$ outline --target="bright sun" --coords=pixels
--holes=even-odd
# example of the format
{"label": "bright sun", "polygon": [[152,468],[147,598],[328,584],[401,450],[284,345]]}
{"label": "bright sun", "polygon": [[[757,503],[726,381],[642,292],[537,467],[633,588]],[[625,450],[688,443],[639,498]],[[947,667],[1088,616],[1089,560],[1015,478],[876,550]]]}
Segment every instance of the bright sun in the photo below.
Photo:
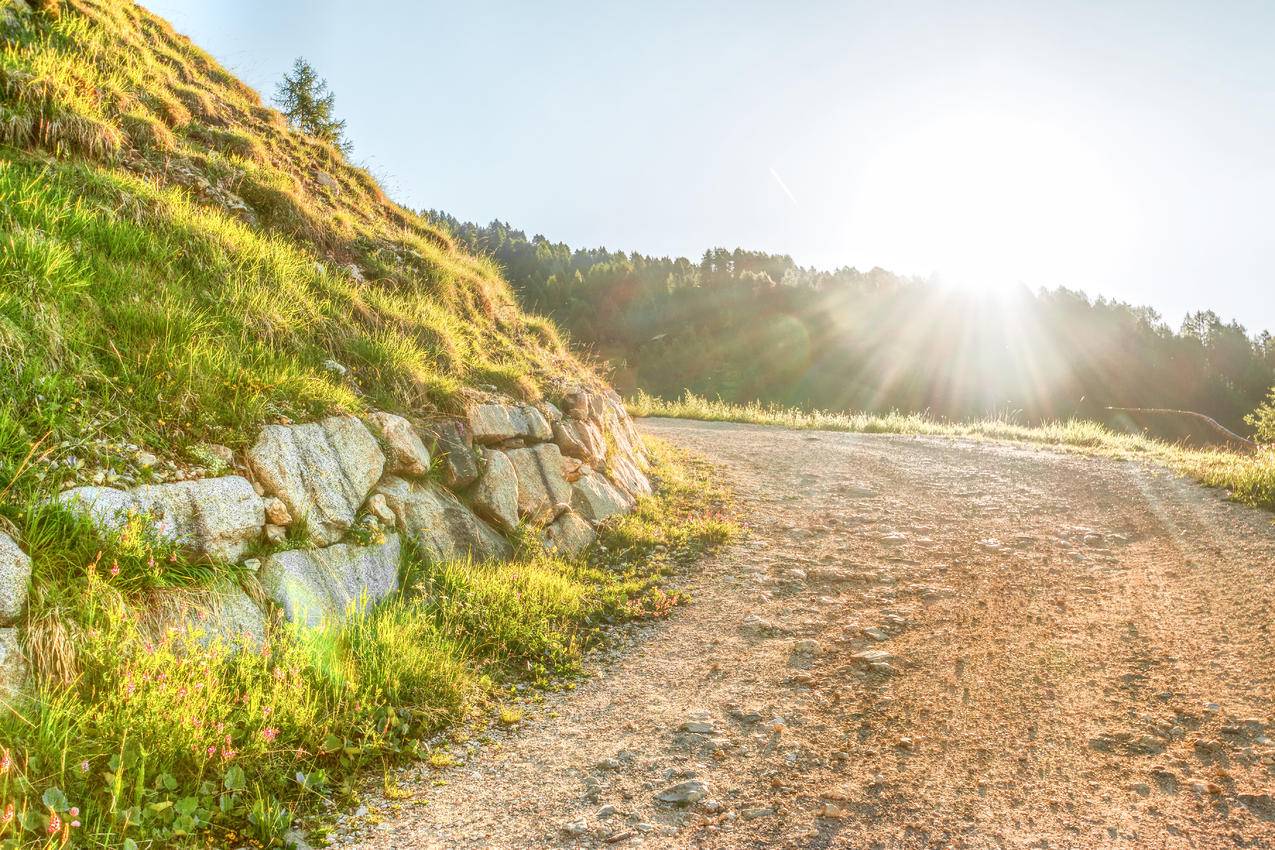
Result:
{"label": "bright sun", "polygon": [[931,119],[885,144],[861,177],[850,221],[851,239],[883,258],[881,265],[937,273],[943,281],[983,289],[999,289],[1023,282],[1033,285],[1082,284],[1087,272],[1124,263],[1123,253],[1134,218],[1130,204],[1095,149],[1065,124],[965,112]]}

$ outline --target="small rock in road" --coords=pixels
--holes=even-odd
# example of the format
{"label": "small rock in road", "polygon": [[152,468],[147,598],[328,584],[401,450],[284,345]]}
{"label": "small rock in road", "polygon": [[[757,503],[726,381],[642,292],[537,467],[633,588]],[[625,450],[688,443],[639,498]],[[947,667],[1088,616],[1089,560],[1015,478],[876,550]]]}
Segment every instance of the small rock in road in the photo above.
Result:
{"label": "small rock in road", "polygon": [[696,802],[705,798],[708,792],[708,784],[701,780],[696,779],[683,782],[666,789],[657,795],[656,799],[662,802],[677,804],[688,804]]}

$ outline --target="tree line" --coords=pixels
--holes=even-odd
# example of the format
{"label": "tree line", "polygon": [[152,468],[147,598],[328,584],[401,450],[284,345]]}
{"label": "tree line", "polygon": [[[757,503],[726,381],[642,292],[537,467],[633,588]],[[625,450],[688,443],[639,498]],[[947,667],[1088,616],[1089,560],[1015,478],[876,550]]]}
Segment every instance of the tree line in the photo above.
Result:
{"label": "tree line", "polygon": [[993,295],[945,287],[879,269],[822,271],[798,266],[789,256],[715,247],[697,261],[596,249],[579,249],[526,234],[498,220],[482,227],[434,210],[424,215],[447,227],[470,249],[496,259],[527,309],[548,315],[612,366],[618,387],[674,398],[684,390],[737,402],[758,400],[816,408],[920,411],[952,419],[1012,413],[1030,422],[1075,416],[1111,420],[1110,407],[1183,409],[1205,413],[1237,432],[1253,434],[1254,412],[1275,383],[1275,343],[1269,331],[1256,335],[1210,311],[1191,313],[1176,330],[1153,310],[1064,288]]}

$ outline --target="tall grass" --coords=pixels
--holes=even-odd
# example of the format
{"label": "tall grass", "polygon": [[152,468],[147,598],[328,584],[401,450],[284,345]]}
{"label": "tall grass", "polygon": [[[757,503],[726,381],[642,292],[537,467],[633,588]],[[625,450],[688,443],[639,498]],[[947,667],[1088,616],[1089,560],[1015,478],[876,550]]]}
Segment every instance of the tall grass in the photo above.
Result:
{"label": "tall grass", "polygon": [[[500,697],[514,681],[544,685],[579,672],[584,651],[605,637],[599,626],[631,618],[663,616],[679,598],[659,590],[660,577],[734,534],[721,512],[727,496],[711,483],[704,465],[653,444],[660,493],[604,528],[598,545],[580,560],[562,559],[528,545],[512,563],[431,562],[409,546],[401,566],[401,592],[377,607],[352,609],[345,620],[305,630],[274,622],[264,642],[190,629],[158,630],[147,605],[151,586],[140,577],[108,569],[127,547],[144,545],[126,536],[106,540],[104,556],[87,542],[34,549],[36,582],[57,605],[39,605],[68,660],[69,675],[42,676],[33,695],[0,707],[0,815],[11,804],[14,816],[0,824],[0,847],[37,846],[71,840],[79,846],[235,846],[249,839],[276,847],[286,830],[323,798],[351,805],[358,771],[369,765],[429,756],[424,740],[462,719],[501,721]],[[188,566],[178,557],[161,557],[156,568],[181,574]],[[234,574],[184,578],[188,583],[248,579]],[[140,553],[128,569],[144,570],[152,555]],[[28,634],[54,635],[49,626],[28,625]]]}
{"label": "tall grass", "polygon": [[934,419],[918,414],[889,413],[885,414],[808,410],[758,402],[742,405],[704,398],[688,392],[676,400],[665,400],[641,392],[627,403],[632,416],[657,416],[709,421],[726,421],[814,430],[968,438],[1036,444],[1127,459],[1139,459],[1157,463],[1208,486],[1226,489],[1233,500],[1275,511],[1275,446],[1267,446],[1250,453],[1218,449],[1195,449],[1167,443],[1139,435],[1116,432],[1100,424],[1086,420],[1056,421],[1028,427],[1001,417],[959,422]]}

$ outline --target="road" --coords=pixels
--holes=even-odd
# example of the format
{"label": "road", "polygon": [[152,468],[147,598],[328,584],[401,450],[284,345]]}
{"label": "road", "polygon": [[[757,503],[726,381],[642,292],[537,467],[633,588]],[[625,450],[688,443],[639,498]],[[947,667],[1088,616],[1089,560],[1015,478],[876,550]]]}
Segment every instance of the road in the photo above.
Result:
{"label": "road", "polygon": [[[1153,467],[1034,448],[933,439],[795,431],[734,424],[645,419],[641,430],[710,457],[735,489],[744,539],[704,561],[689,583],[695,599],[663,622],[640,628],[623,649],[595,660],[594,675],[574,691],[553,695],[516,730],[445,774],[446,785],[424,785],[361,845],[368,848],[494,847],[901,848],[1275,847],[1275,531],[1271,517]],[[681,785],[674,793],[703,798],[686,804],[661,802],[657,795]]]}

